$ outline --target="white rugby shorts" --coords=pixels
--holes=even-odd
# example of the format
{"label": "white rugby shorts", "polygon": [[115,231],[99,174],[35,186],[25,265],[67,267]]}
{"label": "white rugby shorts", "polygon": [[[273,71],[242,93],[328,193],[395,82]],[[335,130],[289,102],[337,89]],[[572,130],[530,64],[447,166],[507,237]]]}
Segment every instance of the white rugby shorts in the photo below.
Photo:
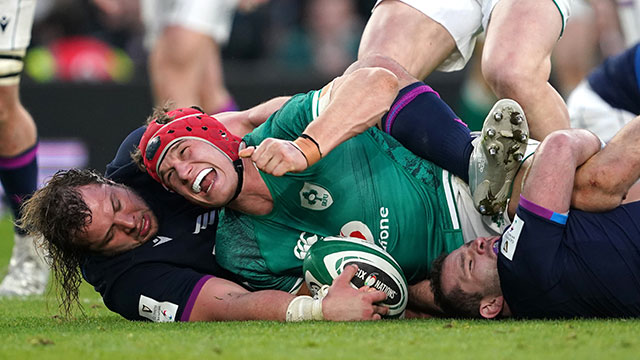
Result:
{"label": "white rugby shorts", "polygon": [[31,38],[31,34],[36,4],[36,0],[0,0],[0,86],[6,86],[15,85],[19,83],[21,73],[23,69],[23,58],[30,43]]}
{"label": "white rugby shorts", "polygon": [[30,42],[35,9],[36,4],[36,0],[0,0],[0,51],[24,50],[29,46]]}
{"label": "white rugby shorts", "polygon": [[142,20],[145,26],[145,46],[151,47],[157,38],[166,26],[177,25],[210,36],[219,44],[224,44],[228,41],[238,0],[141,0],[141,8]]}
{"label": "white rugby shorts", "polygon": [[[440,71],[454,71],[462,69],[471,58],[478,34],[482,34],[488,24],[492,10],[500,0],[399,0],[424,14],[440,24],[451,34],[456,43],[457,50],[436,69]],[[563,30],[570,13],[572,0],[551,0],[555,3],[561,13],[563,20]],[[385,0],[378,0],[375,6]]]}
{"label": "white rugby shorts", "polygon": [[586,80],[583,80],[572,92],[568,98],[567,104],[572,128],[580,128],[589,130],[598,136],[603,142],[609,142],[614,135],[626,124],[637,116],[633,113],[620,109],[614,108],[605,101],[594,91]]}

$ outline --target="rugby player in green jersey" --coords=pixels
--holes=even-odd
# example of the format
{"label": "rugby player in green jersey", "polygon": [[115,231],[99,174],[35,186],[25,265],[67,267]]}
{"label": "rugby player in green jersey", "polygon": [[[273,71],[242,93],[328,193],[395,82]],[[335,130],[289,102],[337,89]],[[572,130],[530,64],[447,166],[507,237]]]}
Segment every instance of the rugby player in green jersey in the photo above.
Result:
{"label": "rugby player in green jersey", "polygon": [[[319,237],[339,234],[359,237],[385,249],[400,263],[410,284],[426,279],[431,261],[441,253],[453,250],[464,242],[462,223],[468,224],[468,212],[479,218],[464,182],[432,163],[413,154],[384,132],[374,127],[386,128],[411,116],[422,117],[444,129],[432,139],[446,151],[432,160],[445,164],[450,159],[454,173],[468,181],[469,164],[474,148],[468,129],[454,114],[442,110],[446,106],[432,89],[398,70],[393,72],[374,65],[391,60],[378,58],[356,64],[321,90],[294,96],[262,125],[241,139],[247,147],[240,152],[241,140],[206,114],[190,109],[154,114],[141,141],[139,159],[151,176],[165,186],[195,203],[210,207],[224,207],[216,240],[216,259],[224,267],[242,278],[245,285],[255,289],[278,289],[296,293],[302,285],[301,263],[306,251]],[[476,190],[489,197],[501,192],[506,199],[510,175],[515,172],[526,147],[527,130],[521,109],[514,101],[503,101],[496,106],[488,120],[493,130],[477,148],[485,152],[485,167],[497,167],[502,178],[495,187],[488,186],[486,173],[476,179]],[[492,233],[500,229],[488,229],[480,219],[471,229],[469,239],[488,231]],[[435,116],[448,117],[445,122],[437,123],[438,118],[429,119],[432,109]],[[498,213],[491,222],[500,222],[501,217]]]}

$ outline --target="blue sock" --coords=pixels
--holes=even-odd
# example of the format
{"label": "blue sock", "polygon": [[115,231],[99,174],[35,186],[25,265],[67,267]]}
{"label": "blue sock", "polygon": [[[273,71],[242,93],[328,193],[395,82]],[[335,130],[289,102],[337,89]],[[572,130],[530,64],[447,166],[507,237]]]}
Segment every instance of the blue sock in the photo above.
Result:
{"label": "blue sock", "polygon": [[36,152],[37,154],[38,142],[35,145],[18,155],[13,157],[0,157],[0,180],[4,189],[15,219],[20,219],[20,207],[23,201],[37,189],[37,178],[38,170]]}
{"label": "blue sock", "polygon": [[439,96],[432,88],[421,82],[417,82],[401,89],[389,111],[382,119],[382,128],[415,154],[447,170],[468,182],[468,174],[469,160],[473,147],[469,128],[456,115],[453,111]]}

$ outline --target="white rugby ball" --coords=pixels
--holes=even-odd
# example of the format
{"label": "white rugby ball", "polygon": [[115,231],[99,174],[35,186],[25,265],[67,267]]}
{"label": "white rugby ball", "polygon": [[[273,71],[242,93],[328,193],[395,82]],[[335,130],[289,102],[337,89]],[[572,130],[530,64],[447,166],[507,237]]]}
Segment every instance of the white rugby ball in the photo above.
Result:
{"label": "white rugby ball", "polygon": [[385,251],[381,248],[357,238],[343,237],[326,237],[311,246],[303,262],[303,272],[307,286],[314,295],[322,285],[330,285],[335,278],[341,274],[344,267],[353,264],[358,265],[358,271],[351,281],[352,286],[356,289],[366,285],[387,293],[387,298],[383,303],[389,307],[388,318],[398,318],[403,316],[408,300],[408,286],[402,270],[396,261]]}

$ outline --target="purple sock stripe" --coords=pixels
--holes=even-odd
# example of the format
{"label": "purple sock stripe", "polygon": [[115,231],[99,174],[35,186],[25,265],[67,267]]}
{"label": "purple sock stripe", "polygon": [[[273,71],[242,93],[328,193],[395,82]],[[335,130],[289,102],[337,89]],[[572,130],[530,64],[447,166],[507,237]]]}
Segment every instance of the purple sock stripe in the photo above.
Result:
{"label": "purple sock stripe", "polygon": [[567,219],[569,215],[554,212],[532,202],[528,200],[521,195],[520,196],[520,200],[519,205],[533,213],[544,218],[548,219],[560,224],[566,224]]}
{"label": "purple sock stripe", "polygon": [[180,321],[188,322],[196,300],[201,290],[204,285],[209,279],[214,277],[211,275],[205,275],[197,282],[192,291],[185,308],[180,319]]}
{"label": "purple sock stripe", "polygon": [[392,125],[396,118],[398,113],[409,103],[422,93],[431,92],[435,94],[439,97],[439,94],[433,90],[430,86],[426,85],[422,85],[415,88],[406,94],[392,105],[391,109],[388,114],[385,128],[385,132],[390,133]]}
{"label": "purple sock stripe", "polygon": [[22,167],[28,164],[33,161],[36,156],[38,148],[38,144],[32,148],[21,154],[14,157],[7,157],[9,158],[0,157],[0,169],[14,169]]}

